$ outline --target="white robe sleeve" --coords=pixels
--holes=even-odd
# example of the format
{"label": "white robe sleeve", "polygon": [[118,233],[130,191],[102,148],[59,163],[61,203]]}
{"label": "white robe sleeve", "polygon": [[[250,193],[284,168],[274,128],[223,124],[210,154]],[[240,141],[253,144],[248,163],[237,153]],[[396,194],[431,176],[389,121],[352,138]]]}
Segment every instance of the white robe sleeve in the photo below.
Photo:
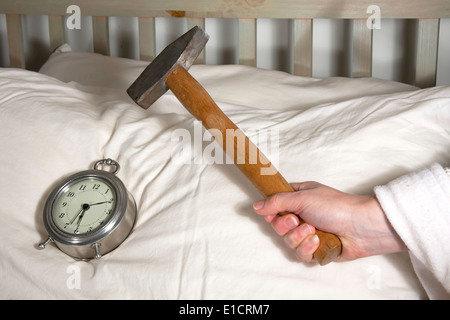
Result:
{"label": "white robe sleeve", "polygon": [[392,181],[384,186],[377,186],[374,190],[377,198],[386,214],[389,221],[408,248],[415,271],[430,299],[450,299],[450,177],[439,164],[435,164],[429,168],[415,173],[409,174]]}

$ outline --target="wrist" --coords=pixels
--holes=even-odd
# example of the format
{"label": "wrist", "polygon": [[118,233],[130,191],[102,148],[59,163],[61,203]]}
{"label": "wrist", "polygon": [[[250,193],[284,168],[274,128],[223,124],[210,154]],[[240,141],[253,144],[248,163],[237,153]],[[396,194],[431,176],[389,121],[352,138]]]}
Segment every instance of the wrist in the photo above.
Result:
{"label": "wrist", "polygon": [[365,228],[366,237],[365,250],[366,256],[394,253],[396,252],[407,251],[408,249],[389,221],[383,209],[375,196],[371,196],[366,205],[366,218],[369,223],[370,228]]}

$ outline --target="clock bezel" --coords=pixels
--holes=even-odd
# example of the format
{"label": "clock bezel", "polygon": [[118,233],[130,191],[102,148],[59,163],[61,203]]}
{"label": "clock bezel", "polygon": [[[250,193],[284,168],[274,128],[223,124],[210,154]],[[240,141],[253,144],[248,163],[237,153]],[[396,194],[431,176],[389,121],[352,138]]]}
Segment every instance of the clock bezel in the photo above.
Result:
{"label": "clock bezel", "polygon": [[[107,171],[101,170],[86,170],[72,175],[63,180],[51,193],[46,202],[44,212],[44,225],[50,237],[55,241],[65,245],[82,246],[97,243],[112,233],[120,224],[126,213],[128,205],[128,193],[122,181],[113,174]],[[53,207],[55,202],[58,198],[67,188],[81,180],[93,178],[103,180],[113,188],[116,195],[116,203],[109,219],[104,225],[88,233],[75,234],[66,232],[57,226],[53,218]]]}

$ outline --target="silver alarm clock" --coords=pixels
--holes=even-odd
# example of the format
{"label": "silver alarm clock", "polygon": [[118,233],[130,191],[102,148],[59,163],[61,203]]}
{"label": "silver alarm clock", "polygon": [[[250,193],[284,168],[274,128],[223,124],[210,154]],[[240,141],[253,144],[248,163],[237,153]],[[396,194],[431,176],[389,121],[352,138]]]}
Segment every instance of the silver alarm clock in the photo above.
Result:
{"label": "silver alarm clock", "polygon": [[[39,248],[43,249],[50,242],[54,242],[61,251],[77,259],[87,260],[100,257],[118,247],[129,235],[135,223],[137,213],[135,201],[122,182],[116,175],[120,167],[116,161],[109,159],[105,159],[96,162],[93,169],[80,172],[66,178],[52,191],[46,202],[44,210],[44,224],[49,236],[43,243],[39,244]],[[112,171],[99,169],[100,166],[104,167],[108,166],[113,167]]]}

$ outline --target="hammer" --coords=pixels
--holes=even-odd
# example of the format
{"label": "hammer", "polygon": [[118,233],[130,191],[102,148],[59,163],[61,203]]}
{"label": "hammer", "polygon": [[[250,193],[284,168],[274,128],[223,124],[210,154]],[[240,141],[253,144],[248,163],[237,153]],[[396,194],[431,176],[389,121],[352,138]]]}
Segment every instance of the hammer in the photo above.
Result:
{"label": "hammer", "polygon": [[[127,90],[128,95],[142,108],[147,109],[169,89],[170,89],[186,109],[216,138],[215,140],[233,160],[235,164],[242,172],[265,197],[278,193],[295,191],[267,158],[229,118],[221,110],[202,86],[187,71],[203,49],[209,37],[203,30],[196,26],[169,45],[153,60]],[[324,265],[335,260],[341,254],[342,246],[341,241],[336,235],[317,230],[316,233],[320,240],[320,246],[313,255],[320,265]],[[245,148],[242,148],[242,140],[245,144]],[[233,135],[226,134],[233,131]],[[226,148],[233,144],[233,148]],[[217,130],[222,133],[217,135]],[[279,215],[289,214],[284,212]],[[300,218],[300,223],[304,222]]]}

